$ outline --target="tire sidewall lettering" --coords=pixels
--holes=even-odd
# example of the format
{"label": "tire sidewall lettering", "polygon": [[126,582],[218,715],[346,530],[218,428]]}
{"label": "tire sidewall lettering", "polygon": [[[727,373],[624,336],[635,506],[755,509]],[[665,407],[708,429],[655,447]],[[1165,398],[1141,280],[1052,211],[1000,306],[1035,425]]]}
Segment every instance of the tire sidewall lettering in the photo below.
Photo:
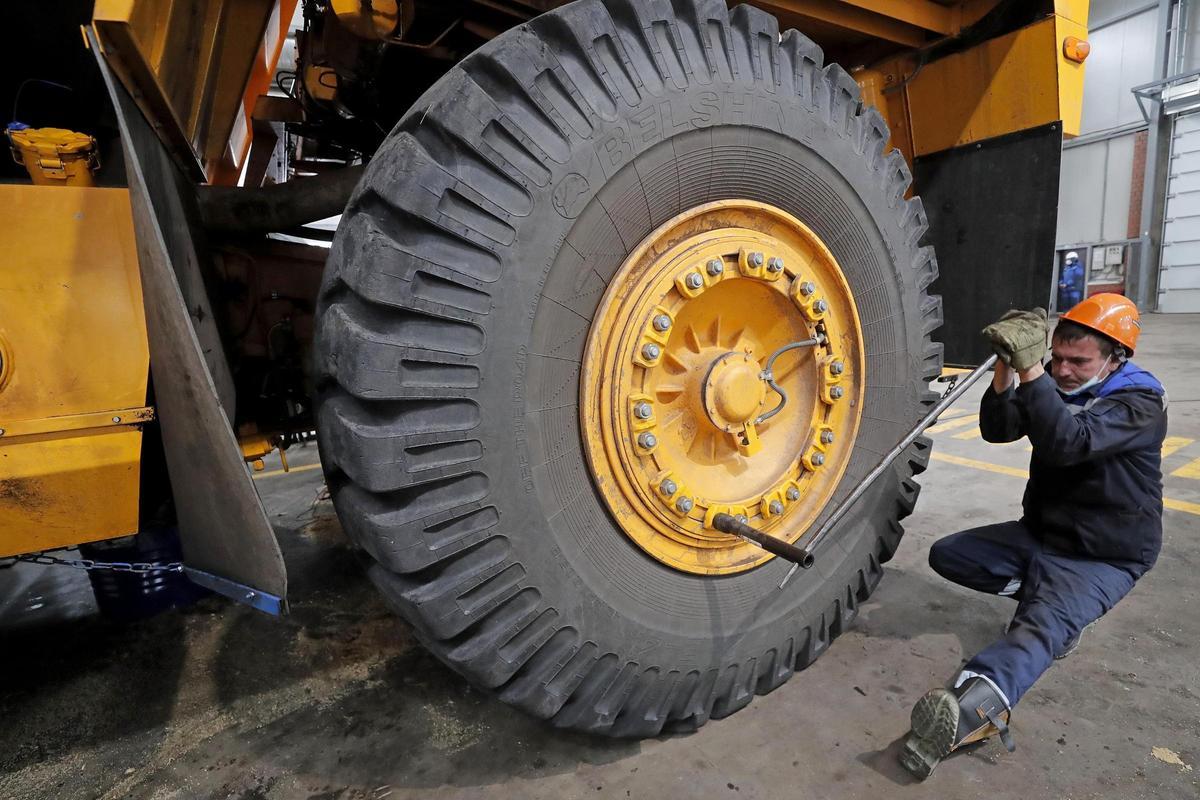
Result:
{"label": "tire sidewall lettering", "polygon": [[[606,121],[593,149],[603,180],[609,179],[638,155],[659,142],[689,131],[721,125],[751,125],[783,134],[804,129],[801,123],[801,110],[794,105],[781,103],[777,96],[765,93],[728,88],[721,91],[703,90],[690,97],[686,94],[674,94],[666,98],[652,98],[640,106],[625,120]],[[577,173],[568,173],[562,180],[573,181]],[[599,185],[596,180],[591,180],[591,187]]]}

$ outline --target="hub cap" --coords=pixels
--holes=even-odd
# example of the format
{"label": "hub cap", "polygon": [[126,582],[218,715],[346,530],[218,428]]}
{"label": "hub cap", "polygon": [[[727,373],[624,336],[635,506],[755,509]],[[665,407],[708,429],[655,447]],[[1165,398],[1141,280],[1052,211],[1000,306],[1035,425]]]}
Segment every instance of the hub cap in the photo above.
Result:
{"label": "hub cap", "polygon": [[[796,541],[826,505],[848,462],[861,416],[864,350],[857,313],[848,284],[831,253],[811,230],[781,209],[752,201],[732,200],[697,206],[662,225],[632,252],[611,281],[590,330],[581,382],[581,421],[586,453],[600,492],[625,533],[649,555],[677,569],[700,574],[728,574],[752,568],[774,557],[753,545],[713,529],[712,519],[718,511],[744,516],[750,524],[788,541]],[[814,338],[821,343],[789,350],[776,357],[770,376],[764,375],[770,357],[786,345]],[[780,410],[781,396],[764,378],[769,377],[788,395]]]}

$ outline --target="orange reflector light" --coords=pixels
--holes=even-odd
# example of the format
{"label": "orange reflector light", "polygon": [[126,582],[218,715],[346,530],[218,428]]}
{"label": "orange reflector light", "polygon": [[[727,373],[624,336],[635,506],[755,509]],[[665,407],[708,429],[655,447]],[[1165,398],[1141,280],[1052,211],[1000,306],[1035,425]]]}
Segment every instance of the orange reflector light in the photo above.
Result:
{"label": "orange reflector light", "polygon": [[1069,36],[1064,39],[1063,46],[1063,53],[1065,58],[1076,63],[1083,63],[1090,53],[1090,44],[1086,41],[1073,36]]}

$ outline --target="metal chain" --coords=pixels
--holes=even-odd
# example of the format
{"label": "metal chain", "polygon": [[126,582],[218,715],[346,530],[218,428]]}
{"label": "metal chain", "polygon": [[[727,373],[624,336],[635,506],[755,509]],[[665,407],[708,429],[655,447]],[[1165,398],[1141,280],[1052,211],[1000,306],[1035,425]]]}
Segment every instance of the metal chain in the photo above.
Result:
{"label": "metal chain", "polygon": [[144,574],[159,572],[182,572],[184,567],[182,562],[157,563],[151,562],[107,562],[90,559],[63,559],[41,553],[37,553],[0,560],[0,568],[12,566],[19,562],[47,565],[64,566],[89,571],[108,570],[108,571]]}

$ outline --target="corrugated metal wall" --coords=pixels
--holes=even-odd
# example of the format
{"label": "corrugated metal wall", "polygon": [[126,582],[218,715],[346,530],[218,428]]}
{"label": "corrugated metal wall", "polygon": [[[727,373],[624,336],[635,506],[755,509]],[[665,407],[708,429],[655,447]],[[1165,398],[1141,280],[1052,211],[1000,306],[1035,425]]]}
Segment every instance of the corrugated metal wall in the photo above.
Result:
{"label": "corrugated metal wall", "polygon": [[1154,49],[1156,38],[1157,10],[1150,9],[1108,25],[1090,30],[1088,38],[1093,51],[1086,64],[1081,130],[1081,136],[1144,121],[1131,87],[1154,80]]}
{"label": "corrugated metal wall", "polygon": [[1162,244],[1162,252],[1159,279],[1159,310],[1166,312],[1200,312],[1200,112],[1178,116],[1174,121]]}
{"label": "corrugated metal wall", "polygon": [[1060,247],[1127,239],[1128,233],[1134,154],[1135,134],[1131,133],[1119,137],[1063,150],[1058,226],[1056,239]]}

